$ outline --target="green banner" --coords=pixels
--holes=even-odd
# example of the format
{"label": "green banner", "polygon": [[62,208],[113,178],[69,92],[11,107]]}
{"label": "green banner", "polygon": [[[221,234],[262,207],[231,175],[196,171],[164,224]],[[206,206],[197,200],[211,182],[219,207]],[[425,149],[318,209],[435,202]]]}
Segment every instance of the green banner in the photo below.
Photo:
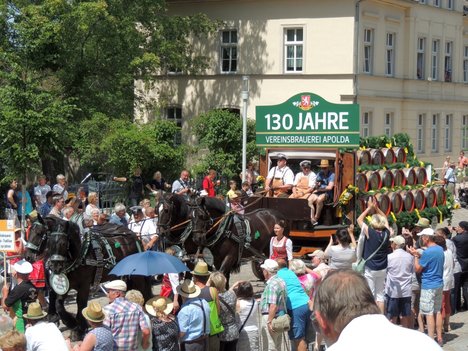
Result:
{"label": "green banner", "polygon": [[312,93],[301,93],[292,97],[282,104],[256,107],[256,142],[259,147],[286,147],[291,146],[316,148],[359,147],[360,135],[360,125],[359,104],[332,104],[321,97]]}

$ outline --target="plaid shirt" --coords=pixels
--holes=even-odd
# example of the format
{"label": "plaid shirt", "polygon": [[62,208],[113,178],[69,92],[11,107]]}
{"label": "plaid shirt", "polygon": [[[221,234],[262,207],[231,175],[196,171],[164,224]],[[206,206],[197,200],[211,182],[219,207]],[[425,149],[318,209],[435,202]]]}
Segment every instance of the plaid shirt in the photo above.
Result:
{"label": "plaid shirt", "polygon": [[277,304],[277,315],[280,311],[284,311],[284,304],[282,296],[286,297],[286,286],[284,281],[276,275],[275,275],[267,281],[266,286],[261,298],[261,304],[260,306],[262,314],[267,314],[269,310],[269,304]]}
{"label": "plaid shirt", "polygon": [[124,298],[117,298],[110,304],[104,307],[106,318],[104,321],[104,325],[108,326],[111,330],[119,351],[129,351],[138,350],[138,339],[139,331],[145,329],[150,329],[145,319],[143,310],[140,306],[127,300]]}

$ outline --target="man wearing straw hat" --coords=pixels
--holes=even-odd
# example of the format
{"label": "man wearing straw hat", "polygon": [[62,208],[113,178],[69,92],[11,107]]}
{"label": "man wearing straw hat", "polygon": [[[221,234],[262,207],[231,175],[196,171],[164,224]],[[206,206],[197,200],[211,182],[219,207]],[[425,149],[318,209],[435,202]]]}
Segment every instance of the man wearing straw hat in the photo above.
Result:
{"label": "man wearing straw hat", "polygon": [[33,302],[28,307],[27,312],[23,316],[25,320],[27,320],[30,325],[26,330],[25,335],[27,342],[27,349],[34,351],[69,351],[68,347],[58,327],[53,323],[49,323],[44,319],[47,315],[47,313],[43,311],[39,303]]}
{"label": "man wearing straw hat", "polygon": [[8,288],[5,284],[3,291],[3,304],[5,309],[9,308],[12,313],[17,317],[16,328],[19,332],[24,333],[25,329],[25,324],[23,318],[23,314],[26,313],[29,304],[36,301],[38,295],[36,289],[29,279],[29,275],[33,270],[32,264],[23,259],[14,264],[12,273],[17,282],[17,284],[12,290],[8,292]]}
{"label": "man wearing straw hat", "polygon": [[103,325],[103,322],[106,317],[100,304],[95,301],[89,302],[87,307],[82,310],[82,314],[92,329],[85,337],[80,345],[75,346],[74,350],[78,350],[83,349],[88,350],[94,350],[98,345],[100,350],[115,350],[117,347],[112,334],[111,330]]}
{"label": "man wearing straw hat", "polygon": [[329,170],[329,161],[324,159],[320,163],[320,167],[321,169],[318,174],[316,180],[316,189],[312,193],[308,199],[308,203],[311,210],[311,222],[313,226],[317,225],[321,215],[321,212],[325,202],[333,199],[333,194],[335,178],[335,174]]}
{"label": "man wearing straw hat", "polygon": [[208,337],[210,333],[210,308],[206,300],[200,298],[201,289],[193,283],[193,281],[186,279],[177,288],[178,293],[182,297],[183,303],[177,316],[180,332],[179,336],[181,341],[182,350],[189,351],[203,351],[208,350]]}

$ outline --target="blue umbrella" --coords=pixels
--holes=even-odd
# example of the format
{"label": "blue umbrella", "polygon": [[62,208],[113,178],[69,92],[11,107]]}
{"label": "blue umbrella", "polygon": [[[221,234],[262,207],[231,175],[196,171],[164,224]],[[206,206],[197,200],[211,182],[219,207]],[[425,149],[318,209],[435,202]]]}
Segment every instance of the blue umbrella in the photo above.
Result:
{"label": "blue umbrella", "polygon": [[167,273],[178,273],[190,270],[182,261],[176,257],[165,253],[147,250],[149,251],[133,254],[124,258],[124,259],[117,263],[110,273],[117,276],[132,275],[150,276]]}

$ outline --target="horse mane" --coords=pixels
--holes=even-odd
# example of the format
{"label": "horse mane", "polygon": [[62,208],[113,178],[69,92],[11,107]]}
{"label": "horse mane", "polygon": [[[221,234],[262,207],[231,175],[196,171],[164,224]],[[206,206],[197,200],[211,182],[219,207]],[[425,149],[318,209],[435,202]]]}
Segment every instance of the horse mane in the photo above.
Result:
{"label": "horse mane", "polygon": [[182,220],[183,220],[189,217],[188,216],[189,212],[188,213],[189,208],[184,196],[176,194],[172,194],[171,198],[174,205],[176,214],[177,214],[177,219]]}
{"label": "horse mane", "polygon": [[204,204],[210,215],[214,215],[219,216],[223,215],[226,211],[226,206],[224,202],[218,198],[214,197],[203,197]]}

